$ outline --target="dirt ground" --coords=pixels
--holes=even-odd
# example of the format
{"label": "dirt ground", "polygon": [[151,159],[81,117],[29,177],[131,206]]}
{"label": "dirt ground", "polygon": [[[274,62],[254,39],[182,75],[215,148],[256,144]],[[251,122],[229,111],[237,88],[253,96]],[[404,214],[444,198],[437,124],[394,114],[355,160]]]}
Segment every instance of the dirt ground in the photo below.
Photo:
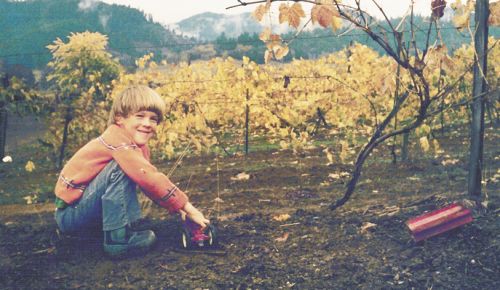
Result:
{"label": "dirt ground", "polygon": [[[121,260],[112,260],[104,256],[102,249],[102,234],[83,237],[58,236],[53,218],[53,206],[49,203],[30,205],[0,205],[0,288],[5,289],[303,289],[500,289],[500,206],[499,177],[500,135],[497,128],[487,130],[485,156],[485,191],[488,196],[483,208],[476,207],[467,198],[467,145],[465,133],[440,140],[445,153],[439,157],[427,156],[414,148],[412,162],[391,164],[389,150],[382,148],[371,156],[353,198],[343,207],[334,211],[327,209],[330,203],[343,194],[347,177],[342,173],[349,171],[349,165],[329,164],[320,149],[297,157],[287,151],[251,153],[247,158],[243,156],[218,158],[185,158],[171,177],[179,186],[187,190],[193,203],[203,209],[218,228],[219,247],[211,250],[185,251],[179,249],[179,219],[154,206],[145,208],[146,217],[137,227],[154,229],[159,239],[153,250],[145,255]],[[425,212],[441,208],[453,202],[461,202],[473,209],[474,222],[418,243],[414,242],[405,222]],[[158,165],[167,172],[172,166],[171,162]]]}

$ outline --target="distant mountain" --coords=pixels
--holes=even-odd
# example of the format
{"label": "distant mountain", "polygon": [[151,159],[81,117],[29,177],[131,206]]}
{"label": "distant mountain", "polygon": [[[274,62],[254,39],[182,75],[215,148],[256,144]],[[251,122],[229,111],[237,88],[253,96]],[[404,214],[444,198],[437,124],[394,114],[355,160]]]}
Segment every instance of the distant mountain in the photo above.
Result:
{"label": "distant mountain", "polygon": [[[209,12],[204,13],[197,14],[174,24],[168,24],[167,27],[171,30],[188,37],[192,37],[201,41],[214,41],[223,34],[227,38],[237,38],[241,35],[246,33],[251,35],[255,33],[260,33],[268,23],[262,24],[256,21],[250,12],[233,15],[220,14]],[[278,19],[273,19],[272,25],[274,33],[283,34],[289,33],[293,30],[289,27],[287,23],[279,24]],[[454,12],[452,8],[446,7],[441,22],[451,22]],[[313,26],[310,22],[304,30],[310,32],[316,29],[323,29],[317,24]],[[266,22],[266,17],[263,21]]]}
{"label": "distant mountain", "polygon": [[192,39],[179,35],[160,24],[153,21],[151,16],[139,10],[121,5],[110,5],[99,1],[79,0],[36,0],[16,1],[0,0],[0,62],[9,65],[18,64],[33,68],[43,68],[52,56],[45,47],[58,38],[66,41],[71,32],[81,32],[86,31],[99,32],[108,36],[110,50],[121,59],[124,64],[131,63],[136,58],[152,51],[159,57],[171,56],[186,48],[185,43],[193,43]]}
{"label": "distant mountain", "polygon": [[[219,14],[215,13],[207,12],[192,16],[177,23],[168,25],[170,29],[186,36],[192,37],[204,41],[212,41],[218,38],[223,32],[227,38],[236,38],[245,33],[251,34],[260,33],[263,29],[263,25],[257,22],[250,13],[245,13],[234,15]],[[289,31],[288,26],[284,24],[274,28],[274,31],[283,33]]]}

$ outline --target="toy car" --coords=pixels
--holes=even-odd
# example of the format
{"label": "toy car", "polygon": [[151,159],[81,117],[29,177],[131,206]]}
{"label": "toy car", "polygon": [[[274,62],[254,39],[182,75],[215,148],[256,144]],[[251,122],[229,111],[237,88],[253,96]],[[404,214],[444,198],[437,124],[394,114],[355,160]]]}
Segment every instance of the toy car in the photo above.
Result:
{"label": "toy car", "polygon": [[180,246],[184,249],[189,249],[205,247],[214,247],[217,243],[216,230],[214,225],[210,224],[203,230],[200,226],[188,218],[182,222],[183,226],[182,228]]}

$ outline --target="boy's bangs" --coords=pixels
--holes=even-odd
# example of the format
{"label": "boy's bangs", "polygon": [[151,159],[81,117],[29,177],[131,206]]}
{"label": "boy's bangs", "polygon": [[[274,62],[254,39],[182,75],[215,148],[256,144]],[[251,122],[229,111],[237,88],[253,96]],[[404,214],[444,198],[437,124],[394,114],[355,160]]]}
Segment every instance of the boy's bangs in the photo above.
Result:
{"label": "boy's bangs", "polygon": [[163,119],[165,111],[165,104],[162,98],[153,90],[148,87],[144,86],[139,86],[137,87],[130,88],[123,92],[123,94],[120,113],[126,116],[143,110],[151,111],[157,114],[159,118],[160,123]]}
{"label": "boy's bangs", "polygon": [[157,114],[160,119],[160,121],[163,120],[164,110],[165,112],[165,106],[164,102],[159,95],[155,94],[155,95],[148,94],[143,96],[137,97],[135,98],[135,102],[133,102],[131,107],[129,113],[133,113],[138,112],[144,110],[153,112]]}

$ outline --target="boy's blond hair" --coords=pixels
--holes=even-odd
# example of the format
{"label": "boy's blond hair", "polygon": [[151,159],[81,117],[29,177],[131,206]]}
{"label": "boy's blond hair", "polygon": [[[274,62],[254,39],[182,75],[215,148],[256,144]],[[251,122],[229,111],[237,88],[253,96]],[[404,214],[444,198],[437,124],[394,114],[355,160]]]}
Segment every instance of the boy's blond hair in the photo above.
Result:
{"label": "boy's blond hair", "polygon": [[116,117],[122,117],[126,118],[130,115],[143,110],[154,112],[158,115],[158,122],[162,122],[166,111],[166,106],[164,100],[152,89],[143,85],[133,85],[135,86],[130,86],[125,89],[114,99],[108,121],[108,125],[116,124]]}

